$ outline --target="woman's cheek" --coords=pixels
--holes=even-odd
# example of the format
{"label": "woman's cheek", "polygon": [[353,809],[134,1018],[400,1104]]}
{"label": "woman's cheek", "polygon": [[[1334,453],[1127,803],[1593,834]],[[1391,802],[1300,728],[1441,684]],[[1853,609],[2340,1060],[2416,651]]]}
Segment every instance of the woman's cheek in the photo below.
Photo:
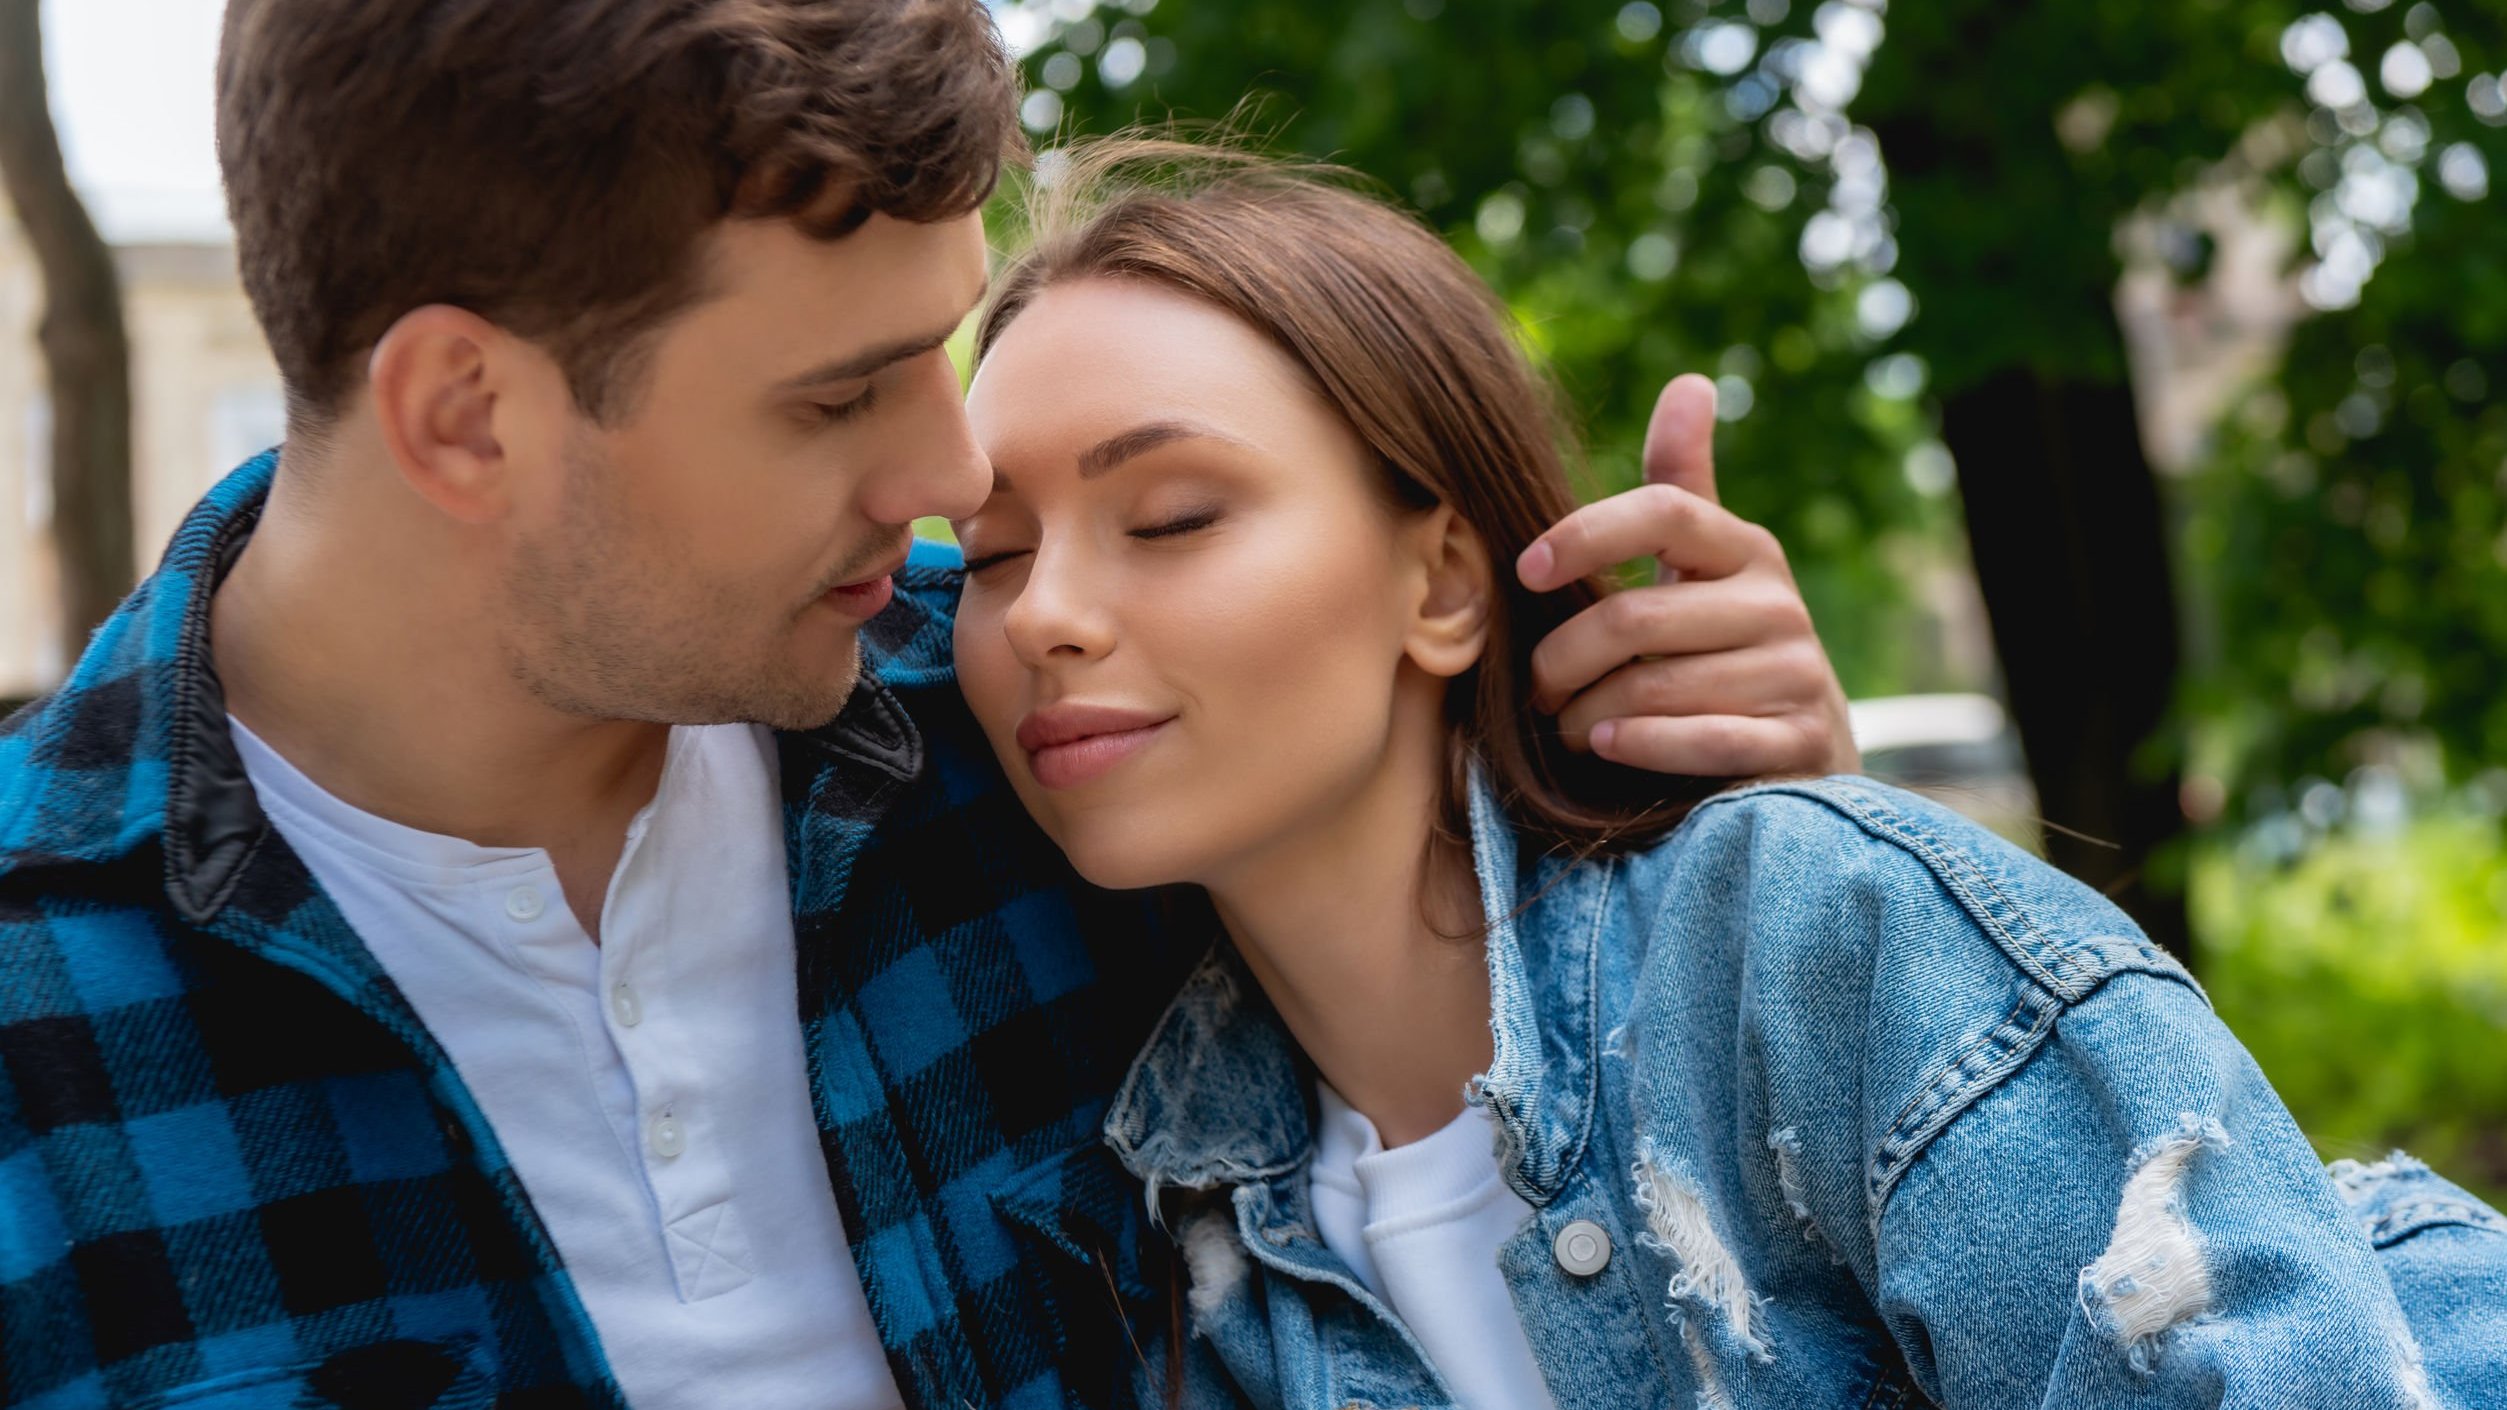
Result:
{"label": "woman's cheek", "polygon": [[1242,759],[1295,763],[1297,756],[1344,732],[1370,739],[1381,736],[1373,714],[1390,709],[1390,686],[1399,658],[1398,594],[1387,545],[1353,525],[1322,520],[1287,524],[1213,575],[1209,590],[1192,593],[1193,613],[1175,624],[1174,643],[1201,663],[1204,703],[1232,700],[1230,736]]}
{"label": "woman's cheek", "polygon": [[1013,660],[996,611],[970,594],[961,603],[954,630],[953,650],[962,689],[979,724],[1002,757],[1001,762],[1015,777],[1014,760],[1005,752],[1012,748],[1019,669]]}
{"label": "woman's cheek", "polygon": [[1366,599],[1354,590],[1346,554],[1334,551],[1338,546],[1298,532],[1296,522],[1273,522],[1239,536],[1231,551],[1213,552],[1192,565],[1188,580],[1145,585],[1135,603],[1165,617],[1170,651],[1187,652],[1224,677],[1265,683],[1274,691],[1291,688],[1313,670],[1315,653],[1358,626],[1351,615]]}

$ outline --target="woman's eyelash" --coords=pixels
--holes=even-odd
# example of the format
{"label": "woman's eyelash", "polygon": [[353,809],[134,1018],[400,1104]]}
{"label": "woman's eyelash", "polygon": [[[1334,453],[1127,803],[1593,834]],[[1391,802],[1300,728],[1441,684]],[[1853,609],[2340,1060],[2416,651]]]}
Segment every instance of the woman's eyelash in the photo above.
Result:
{"label": "woman's eyelash", "polygon": [[[1191,533],[1214,525],[1222,516],[1220,509],[1210,508],[1190,512],[1176,518],[1130,531],[1134,539],[1153,540]],[[1014,549],[966,558],[965,571],[972,574],[1023,555],[1030,550]]]}
{"label": "woman's eyelash", "polygon": [[1209,527],[1220,519],[1222,513],[1214,507],[1195,511],[1161,523],[1133,530],[1132,536],[1139,539],[1157,539],[1185,534]]}

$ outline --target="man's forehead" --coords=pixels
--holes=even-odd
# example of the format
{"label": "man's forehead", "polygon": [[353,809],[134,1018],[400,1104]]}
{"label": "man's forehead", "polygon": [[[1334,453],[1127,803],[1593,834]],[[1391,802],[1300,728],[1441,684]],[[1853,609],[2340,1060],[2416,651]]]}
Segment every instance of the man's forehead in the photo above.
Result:
{"label": "man's forehead", "polygon": [[920,224],[876,213],[852,232],[832,238],[815,237],[787,220],[728,219],[709,232],[705,257],[709,287],[720,296],[783,300],[838,296],[854,304],[888,305],[929,315],[946,310],[963,314],[982,295],[988,260],[980,217],[973,215]]}
{"label": "man's forehead", "polygon": [[821,240],[780,219],[728,221],[709,233],[706,260],[707,299],[693,317],[716,324],[723,334],[750,342],[743,351],[765,358],[777,380],[794,378],[849,356],[905,342],[946,338],[981,300],[987,283],[988,257],[977,216],[919,225],[876,215],[848,235]]}

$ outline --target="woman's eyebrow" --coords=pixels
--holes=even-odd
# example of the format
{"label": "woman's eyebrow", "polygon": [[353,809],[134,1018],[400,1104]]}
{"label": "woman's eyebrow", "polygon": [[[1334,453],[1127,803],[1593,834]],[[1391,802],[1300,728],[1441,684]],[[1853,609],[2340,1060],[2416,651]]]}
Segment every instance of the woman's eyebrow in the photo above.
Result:
{"label": "woman's eyebrow", "polygon": [[1145,423],[1109,437],[1081,452],[1078,461],[1079,476],[1084,480],[1098,478],[1129,460],[1167,443],[1188,439],[1207,439],[1241,447],[1246,444],[1239,439],[1198,422],[1176,419],[1168,419]]}

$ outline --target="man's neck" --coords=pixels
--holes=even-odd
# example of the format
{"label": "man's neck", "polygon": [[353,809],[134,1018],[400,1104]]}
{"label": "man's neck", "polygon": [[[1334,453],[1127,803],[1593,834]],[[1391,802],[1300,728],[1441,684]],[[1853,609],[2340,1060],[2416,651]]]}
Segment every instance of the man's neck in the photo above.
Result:
{"label": "man's neck", "polygon": [[319,786],[354,807],[409,827],[485,845],[547,849],[578,919],[597,937],[600,903],[633,815],[654,797],[667,747],[667,726],[571,716],[534,699],[508,668],[497,630],[497,584],[463,559],[472,549],[382,466],[335,461],[315,468],[283,462],[262,520],[212,602],[211,646],[230,712]]}
{"label": "man's neck", "polygon": [[1252,973],[1324,1079],[1375,1126],[1389,1147],[1434,1133],[1461,1111],[1463,1085],[1491,1061],[1490,995],[1476,885],[1468,853],[1428,846],[1443,767],[1442,723],[1432,713],[1389,753],[1380,774],[1342,812],[1210,883],[1214,905]]}

